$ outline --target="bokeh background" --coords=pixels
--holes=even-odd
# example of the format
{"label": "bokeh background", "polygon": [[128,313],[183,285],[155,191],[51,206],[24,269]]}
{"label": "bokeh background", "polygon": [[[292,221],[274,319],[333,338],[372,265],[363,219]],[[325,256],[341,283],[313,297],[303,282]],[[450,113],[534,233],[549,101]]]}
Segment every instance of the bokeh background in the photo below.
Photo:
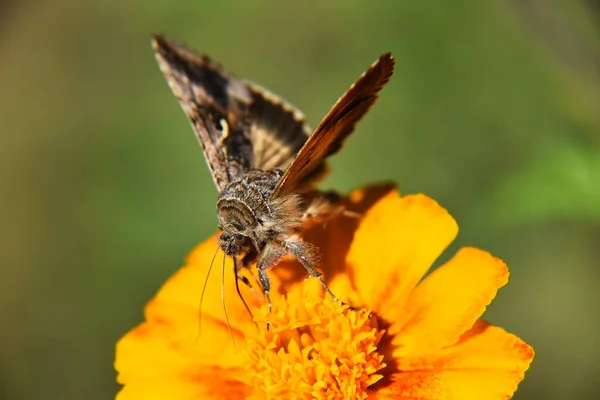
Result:
{"label": "bokeh background", "polygon": [[534,345],[537,355],[516,399],[600,399],[600,148],[600,6],[597,1],[490,0],[356,2],[352,1],[145,1],[5,0],[0,2],[0,387],[0,399],[109,399],[117,392],[112,365],[116,340],[141,320],[143,305],[181,264],[186,252],[217,229],[214,206],[217,195],[189,124],[160,74],[149,46],[149,33],[158,31],[209,54],[236,74],[262,84],[300,106],[314,126],[343,91],[380,53],[391,50],[397,58],[397,71],[380,100],[341,153],[333,159],[333,173],[323,186],[344,190],[380,180],[397,180],[403,193],[424,192],[441,202],[457,219],[462,229],[449,254],[464,244],[481,247],[506,260],[512,271],[510,284],[501,291],[485,317]]}

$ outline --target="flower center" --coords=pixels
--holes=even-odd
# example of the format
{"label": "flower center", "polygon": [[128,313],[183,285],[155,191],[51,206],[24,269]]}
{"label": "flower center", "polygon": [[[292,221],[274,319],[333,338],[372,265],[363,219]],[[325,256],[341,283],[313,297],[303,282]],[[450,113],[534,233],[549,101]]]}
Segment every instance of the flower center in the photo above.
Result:
{"label": "flower center", "polygon": [[[246,367],[252,379],[256,398],[281,399],[309,398],[328,399],[367,398],[366,388],[383,377],[376,373],[385,367],[383,356],[377,352],[377,346],[383,334],[378,328],[376,317],[368,312],[355,311],[315,291],[304,289],[310,285],[304,284],[273,303],[273,313],[269,316],[264,305],[261,309],[261,314],[255,317],[258,327],[256,335],[248,338],[247,346],[244,351],[247,362]],[[271,322],[267,331],[267,321]]]}

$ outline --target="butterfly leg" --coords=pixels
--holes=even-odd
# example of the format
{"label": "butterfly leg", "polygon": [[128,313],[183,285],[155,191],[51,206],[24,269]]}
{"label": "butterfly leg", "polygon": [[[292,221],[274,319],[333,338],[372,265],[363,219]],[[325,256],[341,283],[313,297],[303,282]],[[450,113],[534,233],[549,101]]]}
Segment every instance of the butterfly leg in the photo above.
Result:
{"label": "butterfly leg", "polygon": [[[234,271],[236,275],[237,280],[242,282],[257,298],[257,299],[261,300],[260,294],[255,290],[253,285],[249,278],[241,273],[241,269],[248,269],[249,271],[251,265],[256,261],[257,256],[256,252],[252,252],[245,255],[241,260],[241,261],[234,257]],[[255,285],[259,283],[255,279],[254,275],[250,274],[251,278],[254,278],[253,280]]]}
{"label": "butterfly leg", "polygon": [[306,269],[312,277],[317,278],[325,290],[335,302],[340,301],[342,305],[347,305],[352,311],[361,311],[361,310],[346,303],[340,300],[331,290],[322,278],[322,274],[314,268],[313,263],[317,256],[316,250],[314,250],[310,244],[300,241],[289,241],[285,243],[286,249],[300,261],[300,262]]}
{"label": "butterfly leg", "polygon": [[240,273],[240,262],[237,257],[233,257],[233,271],[236,277],[235,284],[235,289],[240,299],[246,308],[251,319],[254,319],[252,312],[240,290],[240,280],[251,289],[249,290],[258,295],[250,283],[247,277]]}
{"label": "butterfly leg", "polygon": [[309,196],[309,204],[303,215],[303,219],[311,221],[311,224],[320,223],[324,223],[340,214],[344,216],[359,219],[363,216],[361,214],[348,210],[343,203],[343,197],[338,193],[334,191],[322,192],[314,191]]}
{"label": "butterfly leg", "polygon": [[301,241],[287,241],[285,244],[285,248],[302,264],[312,277],[318,279],[326,292],[332,297],[335,302],[339,301],[338,297],[332,292],[323,279],[321,274],[313,265],[314,260],[317,258],[316,250],[308,243]]}
{"label": "butterfly leg", "polygon": [[[275,266],[278,261],[285,255],[285,248],[274,244],[269,244],[264,249],[257,265],[258,277],[267,301],[268,310],[269,316],[272,311],[272,305],[269,292],[270,294],[271,287],[270,280],[266,272],[268,270]],[[267,331],[270,327],[270,319],[267,322]]]}
{"label": "butterfly leg", "polygon": [[252,293],[254,295],[259,299],[260,299],[260,295],[254,288],[249,278],[242,274],[238,272],[237,271],[236,276],[238,282],[241,281]]}
{"label": "butterfly leg", "polygon": [[236,276],[235,286],[238,296],[242,302],[248,313],[251,319],[254,320],[254,317],[252,312],[241,292],[239,283],[240,281],[247,286],[252,293],[260,300],[260,295],[256,291],[248,278],[240,273],[241,267],[242,269],[244,265],[244,261],[242,258],[241,262],[237,257],[233,257],[234,263],[234,272]]}

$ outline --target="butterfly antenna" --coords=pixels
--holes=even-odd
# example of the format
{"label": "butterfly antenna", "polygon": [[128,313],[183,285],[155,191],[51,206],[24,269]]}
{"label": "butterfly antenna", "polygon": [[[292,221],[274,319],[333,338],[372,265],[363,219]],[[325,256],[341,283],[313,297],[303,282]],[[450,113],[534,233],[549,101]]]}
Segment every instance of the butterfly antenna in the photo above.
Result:
{"label": "butterfly antenna", "polygon": [[[235,339],[233,333],[227,311],[225,299],[225,258],[226,256],[224,252],[222,262],[221,285],[221,290],[222,306],[224,313],[225,319],[227,326],[233,345],[235,353],[237,352]],[[237,278],[236,281],[237,284]]]}
{"label": "butterfly antenna", "polygon": [[203,286],[201,293],[199,304],[198,319],[198,332],[197,336],[195,340],[195,344],[198,341],[201,333],[201,329],[202,313],[201,313],[204,295],[206,290],[208,281],[212,270],[213,264],[214,262],[219,249],[218,245],[212,257],[211,261]]}

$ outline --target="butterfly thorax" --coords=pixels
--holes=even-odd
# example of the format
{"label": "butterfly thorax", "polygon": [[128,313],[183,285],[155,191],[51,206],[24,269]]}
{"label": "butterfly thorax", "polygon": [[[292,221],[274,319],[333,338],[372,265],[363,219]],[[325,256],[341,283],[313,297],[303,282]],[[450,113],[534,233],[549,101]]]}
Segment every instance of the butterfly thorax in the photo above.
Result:
{"label": "butterfly thorax", "polygon": [[281,242],[298,231],[301,225],[303,211],[302,198],[296,194],[271,198],[272,193],[283,173],[279,170],[262,171],[258,170],[250,170],[240,179],[229,183],[220,194],[217,204],[217,209],[220,226],[223,232],[219,238],[219,244],[225,253],[232,256],[249,253],[254,250],[260,252],[268,242],[277,241]]}

